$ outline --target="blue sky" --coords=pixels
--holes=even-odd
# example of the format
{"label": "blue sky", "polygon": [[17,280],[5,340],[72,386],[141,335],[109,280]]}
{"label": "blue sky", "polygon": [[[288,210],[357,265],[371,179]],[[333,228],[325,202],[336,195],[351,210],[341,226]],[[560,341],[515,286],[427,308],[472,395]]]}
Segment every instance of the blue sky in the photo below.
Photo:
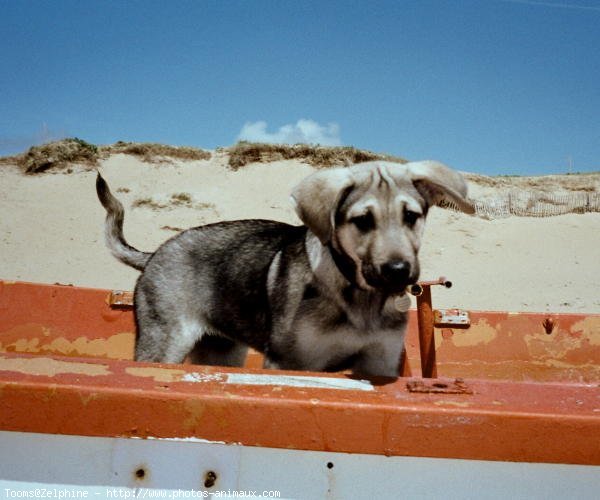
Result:
{"label": "blue sky", "polygon": [[97,144],[125,141],[147,141],[212,148],[234,144],[238,138],[290,141],[304,140],[350,145],[413,159],[434,158],[462,170],[491,174],[539,174],[560,172],[600,170],[600,0],[534,0],[278,1],[46,1],[0,0],[0,155],[11,154],[48,139],[76,136]]}

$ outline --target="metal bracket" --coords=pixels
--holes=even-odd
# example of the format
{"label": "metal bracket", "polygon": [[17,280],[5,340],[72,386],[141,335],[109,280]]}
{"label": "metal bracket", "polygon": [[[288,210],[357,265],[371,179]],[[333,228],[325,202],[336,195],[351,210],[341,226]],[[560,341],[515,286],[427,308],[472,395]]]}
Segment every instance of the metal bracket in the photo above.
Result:
{"label": "metal bracket", "polygon": [[129,308],[133,306],[133,292],[129,291],[113,290],[110,294],[108,298],[108,303],[110,307],[121,308]]}
{"label": "metal bracket", "polygon": [[456,309],[451,309],[447,310],[434,310],[434,326],[438,328],[469,328],[471,323],[470,320],[469,312],[467,311]]}
{"label": "metal bracket", "polygon": [[457,378],[453,381],[449,381],[441,379],[424,379],[408,381],[406,385],[409,392],[414,393],[426,393],[449,394],[473,394],[473,390],[460,378]]}

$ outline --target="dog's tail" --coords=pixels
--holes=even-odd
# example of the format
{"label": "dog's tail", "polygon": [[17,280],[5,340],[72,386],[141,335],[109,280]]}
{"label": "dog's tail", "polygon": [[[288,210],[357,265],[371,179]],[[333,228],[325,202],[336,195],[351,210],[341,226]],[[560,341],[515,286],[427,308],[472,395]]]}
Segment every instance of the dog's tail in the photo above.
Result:
{"label": "dog's tail", "polygon": [[117,198],[113,196],[106,182],[98,172],[96,183],[96,189],[99,200],[107,212],[105,224],[105,237],[106,243],[112,254],[119,260],[126,264],[139,270],[143,270],[152,254],[140,251],[129,245],[125,240],[123,233],[124,210],[122,205]]}

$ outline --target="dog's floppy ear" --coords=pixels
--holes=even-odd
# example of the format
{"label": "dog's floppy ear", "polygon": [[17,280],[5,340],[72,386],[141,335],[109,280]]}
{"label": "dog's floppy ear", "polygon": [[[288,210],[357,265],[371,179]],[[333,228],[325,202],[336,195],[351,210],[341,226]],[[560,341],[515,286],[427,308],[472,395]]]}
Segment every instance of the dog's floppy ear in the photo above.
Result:
{"label": "dog's floppy ear", "polygon": [[462,175],[458,172],[448,167],[441,163],[433,161],[422,161],[409,163],[404,165],[415,186],[420,193],[427,201],[431,205],[435,205],[446,207],[450,206],[468,214],[476,213],[473,203],[467,197],[467,185]]}
{"label": "dog's floppy ear", "polygon": [[292,202],[299,217],[302,221],[319,239],[323,244],[327,244],[331,239],[334,224],[335,213],[341,197],[353,183],[352,172],[346,168],[332,168],[334,169],[321,170],[312,174],[299,183],[293,190],[291,196]]}

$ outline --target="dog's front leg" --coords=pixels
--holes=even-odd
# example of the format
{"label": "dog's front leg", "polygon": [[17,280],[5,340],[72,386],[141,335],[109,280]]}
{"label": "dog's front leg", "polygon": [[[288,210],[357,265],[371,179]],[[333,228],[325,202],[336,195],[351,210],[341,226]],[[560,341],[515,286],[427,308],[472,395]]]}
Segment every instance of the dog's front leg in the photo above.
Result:
{"label": "dog's front leg", "polygon": [[403,347],[403,339],[396,338],[375,343],[370,345],[362,351],[361,355],[353,366],[353,374],[360,376],[372,376],[395,377],[399,377],[399,368],[400,358]]}
{"label": "dog's front leg", "polygon": [[281,369],[280,364],[270,359],[266,356],[264,358],[263,364],[263,368],[266,369],[272,369],[276,370]]}

